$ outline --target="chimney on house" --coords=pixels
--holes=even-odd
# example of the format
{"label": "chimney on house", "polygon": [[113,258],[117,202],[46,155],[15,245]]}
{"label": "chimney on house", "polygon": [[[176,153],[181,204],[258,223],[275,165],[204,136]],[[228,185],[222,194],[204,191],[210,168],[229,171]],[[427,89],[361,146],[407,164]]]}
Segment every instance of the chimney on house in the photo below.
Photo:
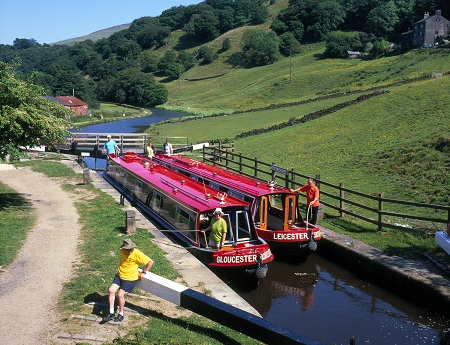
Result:
{"label": "chimney on house", "polygon": [[436,10],[436,16],[441,16],[441,10]]}
{"label": "chimney on house", "polygon": [[425,12],[424,17],[424,19],[427,19],[429,16],[429,12]]}

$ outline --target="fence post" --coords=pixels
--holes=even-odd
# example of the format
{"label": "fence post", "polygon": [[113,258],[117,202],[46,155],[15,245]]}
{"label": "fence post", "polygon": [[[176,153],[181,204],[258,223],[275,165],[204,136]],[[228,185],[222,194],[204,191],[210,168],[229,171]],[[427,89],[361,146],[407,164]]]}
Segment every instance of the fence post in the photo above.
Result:
{"label": "fence post", "polygon": [[295,169],[293,168],[291,168],[289,173],[291,174],[290,180],[291,182],[291,187],[289,188],[295,189]]}
{"label": "fence post", "polygon": [[343,189],[344,187],[344,183],[341,182],[339,185],[340,199],[340,216],[341,218],[345,216],[345,213],[343,212],[345,205],[344,199],[345,197],[345,193]]}
{"label": "fence post", "polygon": [[378,193],[378,231],[381,231],[382,229],[382,217],[383,205],[382,203],[383,193]]}
{"label": "fence post", "polygon": [[239,172],[243,173],[242,172],[242,153],[239,153]]}
{"label": "fence post", "polygon": [[319,190],[320,190],[320,174],[316,174],[315,181],[316,179],[316,185]]}
{"label": "fence post", "polygon": [[257,176],[258,170],[257,172],[258,168],[258,161],[256,157],[255,156],[254,163],[254,175],[255,179]]}

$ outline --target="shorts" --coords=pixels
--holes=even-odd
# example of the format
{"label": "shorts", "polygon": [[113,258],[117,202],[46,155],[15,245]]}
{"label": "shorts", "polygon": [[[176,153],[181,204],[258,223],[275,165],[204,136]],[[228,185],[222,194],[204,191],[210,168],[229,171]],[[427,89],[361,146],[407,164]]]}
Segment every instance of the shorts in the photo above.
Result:
{"label": "shorts", "polygon": [[131,293],[133,290],[137,282],[137,280],[132,281],[124,280],[120,279],[120,278],[117,273],[115,276],[112,284],[116,284],[117,285],[123,290],[126,292]]}

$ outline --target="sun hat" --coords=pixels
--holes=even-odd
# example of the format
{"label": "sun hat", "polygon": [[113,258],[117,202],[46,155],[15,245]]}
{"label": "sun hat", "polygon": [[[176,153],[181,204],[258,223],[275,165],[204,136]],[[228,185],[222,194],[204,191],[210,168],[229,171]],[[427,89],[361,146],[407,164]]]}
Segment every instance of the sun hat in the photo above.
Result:
{"label": "sun hat", "polygon": [[213,214],[220,213],[221,216],[225,214],[224,213],[221,208],[217,208],[215,209]]}
{"label": "sun hat", "polygon": [[132,242],[132,240],[128,238],[129,239],[124,240],[122,246],[119,248],[124,249],[131,249],[136,247],[136,244]]}

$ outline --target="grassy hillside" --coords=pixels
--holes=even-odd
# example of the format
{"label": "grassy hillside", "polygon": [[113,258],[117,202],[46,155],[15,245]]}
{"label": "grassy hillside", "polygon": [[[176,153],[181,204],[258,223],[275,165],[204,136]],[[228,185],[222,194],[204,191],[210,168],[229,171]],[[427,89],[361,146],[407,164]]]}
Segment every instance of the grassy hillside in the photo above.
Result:
{"label": "grassy hillside", "polygon": [[[193,68],[183,75],[181,80],[176,80],[166,84],[170,95],[165,107],[192,110],[199,109],[213,111],[243,110],[262,107],[267,105],[297,101],[338,92],[346,92],[384,86],[437,72],[442,73],[450,71],[449,51],[445,49],[434,49],[415,51],[400,55],[367,61],[356,59],[324,59],[322,54],[325,48],[323,43],[303,46],[303,52],[291,58],[285,57],[272,65],[246,69],[234,68],[226,62],[228,58],[223,56],[212,64]],[[226,34],[240,36],[244,28]],[[238,44],[240,38],[236,37],[231,46]],[[219,47],[224,37],[217,40]],[[212,50],[220,49],[211,45]],[[230,56],[233,52],[223,53]]]}
{"label": "grassy hillside", "polygon": [[89,39],[90,40],[94,41],[94,42],[103,38],[106,38],[110,36],[116,32],[129,28],[131,24],[123,24],[119,25],[104,29],[96,31],[87,35],[82,36],[59,41],[52,44],[61,45],[66,45],[70,46],[84,41]]}
{"label": "grassy hillside", "polygon": [[450,77],[428,78],[393,86],[392,83],[411,79],[432,72],[450,70],[448,51],[420,51],[394,57],[372,61],[339,60],[333,61],[312,59],[309,65],[304,63],[302,79],[299,74],[293,82],[274,87],[263,94],[261,84],[271,84],[275,78],[270,73],[280,67],[272,66],[266,68],[229,72],[235,76],[220,77],[222,81],[213,88],[210,80],[196,84],[196,93],[183,90],[178,94],[172,95],[169,104],[176,103],[173,99],[178,97],[178,103],[189,104],[191,108],[212,109],[240,109],[314,98],[327,93],[368,89],[375,86],[392,85],[384,89],[389,92],[352,105],[313,121],[288,127],[284,129],[236,140],[238,134],[254,129],[264,128],[296,118],[355,98],[361,94],[343,94],[338,97],[310,102],[302,105],[202,119],[175,124],[163,124],[152,126],[149,131],[156,136],[187,136],[191,142],[215,139],[233,139],[238,152],[286,167],[295,167],[297,171],[310,175],[321,174],[321,178],[335,184],[343,182],[349,187],[369,193],[384,192],[386,197],[444,204],[449,204],[450,181],[448,174],[450,170],[450,100],[447,93],[450,88]]}

